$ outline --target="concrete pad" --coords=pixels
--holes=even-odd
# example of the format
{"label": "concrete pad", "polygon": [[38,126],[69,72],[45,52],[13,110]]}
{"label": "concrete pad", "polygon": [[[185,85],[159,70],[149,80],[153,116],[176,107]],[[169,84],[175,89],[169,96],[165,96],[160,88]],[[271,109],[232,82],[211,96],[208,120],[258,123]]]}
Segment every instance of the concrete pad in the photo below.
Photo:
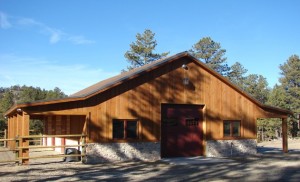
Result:
{"label": "concrete pad", "polygon": [[195,157],[186,157],[168,158],[164,158],[160,160],[163,162],[165,162],[174,165],[181,165],[198,164],[202,164],[217,163],[221,163],[234,162],[234,160],[232,160],[224,158],[214,158],[199,156]]}

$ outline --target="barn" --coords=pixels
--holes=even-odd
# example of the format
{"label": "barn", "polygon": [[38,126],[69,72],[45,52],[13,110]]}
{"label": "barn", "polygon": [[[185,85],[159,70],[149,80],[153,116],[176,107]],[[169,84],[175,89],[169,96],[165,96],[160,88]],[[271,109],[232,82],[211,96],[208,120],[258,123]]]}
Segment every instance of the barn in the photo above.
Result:
{"label": "barn", "polygon": [[[14,137],[18,135],[29,135],[29,119],[39,119],[44,121],[45,127],[45,134],[79,134],[84,133],[87,137],[87,143],[86,154],[88,163],[92,163],[112,161],[135,160],[136,159],[150,161],[170,157],[203,156],[215,157],[222,156],[256,154],[257,118],[282,118],[283,148],[284,152],[288,152],[287,143],[287,119],[291,112],[286,110],[265,105],[256,100],[222,76],[205,65],[186,51],[151,63],[97,83],[66,98],[62,99],[19,104],[12,107],[6,114],[8,121],[8,137]],[[58,143],[73,142],[57,139],[46,139],[43,145],[54,145]],[[14,147],[12,143],[10,147]]]}

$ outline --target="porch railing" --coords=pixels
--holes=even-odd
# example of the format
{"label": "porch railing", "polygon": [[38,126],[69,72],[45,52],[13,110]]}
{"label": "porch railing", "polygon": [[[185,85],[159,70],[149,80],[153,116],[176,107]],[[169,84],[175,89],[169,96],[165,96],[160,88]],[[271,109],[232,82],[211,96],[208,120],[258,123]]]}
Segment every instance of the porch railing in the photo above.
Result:
{"label": "porch railing", "polygon": [[[81,157],[81,161],[85,163],[86,157],[86,135],[82,134],[72,134],[70,135],[38,135],[20,136],[16,136],[16,138],[10,139],[0,139],[0,142],[5,142],[10,141],[15,142],[15,149],[9,149],[7,148],[3,150],[0,150],[0,154],[1,156],[1,152],[6,152],[11,151],[15,153],[15,159],[11,160],[1,161],[0,159],[0,163],[16,162],[18,164],[28,164],[30,159],[49,158],[73,157]],[[52,155],[30,156],[29,154],[29,150],[31,149],[35,149],[56,148],[68,148],[71,147],[76,147],[80,148],[81,146],[81,153],[79,154],[66,154]],[[43,139],[44,138],[79,138],[79,144],[77,145],[65,145],[41,146],[43,145],[35,146],[29,145],[29,142],[32,141],[39,139]]]}

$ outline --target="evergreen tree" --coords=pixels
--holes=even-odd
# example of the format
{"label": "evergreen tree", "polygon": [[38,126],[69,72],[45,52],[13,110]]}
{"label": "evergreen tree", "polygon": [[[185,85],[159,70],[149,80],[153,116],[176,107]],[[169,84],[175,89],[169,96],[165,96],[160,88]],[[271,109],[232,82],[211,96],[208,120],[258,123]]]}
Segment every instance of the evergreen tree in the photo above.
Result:
{"label": "evergreen tree", "polygon": [[285,96],[286,108],[288,108],[292,110],[292,111],[300,113],[300,60],[298,55],[293,55],[282,65],[280,65],[281,73],[282,77],[279,80],[281,84],[282,89],[284,89],[285,93],[286,98]]}
{"label": "evergreen tree", "polygon": [[268,96],[270,92],[270,90],[268,87],[268,83],[266,79],[262,75],[250,74],[245,78],[244,85],[244,91],[249,94],[256,99],[262,103],[266,103],[268,99]]}
{"label": "evergreen tree", "polygon": [[[287,104],[286,97],[285,89],[281,86],[283,85],[278,85],[276,84],[270,93],[267,104],[273,106],[281,108],[289,109],[289,105]],[[267,125],[272,125],[277,127],[273,127],[273,131],[279,130],[280,132],[281,130],[281,122],[275,121],[274,123],[274,119],[270,119],[266,121],[267,123]],[[292,126],[293,120],[292,121],[289,117],[288,124],[288,134],[291,135],[291,131],[293,130]]]}
{"label": "evergreen tree", "polygon": [[126,68],[129,70],[139,67],[154,61],[161,58],[165,57],[169,54],[168,52],[159,54],[152,52],[156,49],[157,43],[155,39],[155,33],[148,29],[146,29],[143,34],[138,33],[136,36],[136,41],[131,43],[130,46],[130,50],[126,52],[124,56],[130,64],[131,65]]}
{"label": "evergreen tree", "polygon": [[230,67],[230,71],[227,76],[229,80],[237,86],[241,88],[242,89],[244,89],[244,84],[246,83],[244,83],[246,78],[245,74],[246,74],[248,70],[243,67],[241,63],[237,62],[235,63]]}
{"label": "evergreen tree", "polygon": [[227,65],[226,60],[228,58],[224,57],[226,50],[221,48],[221,44],[214,41],[209,37],[205,37],[201,39],[197,42],[197,43],[193,45],[191,50],[188,51],[195,57],[199,59],[205,63],[206,64],[212,69],[224,76],[228,76],[227,75],[230,70],[230,67]]}
{"label": "evergreen tree", "polygon": [[281,85],[278,85],[276,84],[271,91],[269,96],[267,104],[270,105],[277,107],[288,109],[288,104],[287,106],[285,91]]}
{"label": "evergreen tree", "polygon": [[8,92],[4,93],[4,95],[0,102],[0,112],[4,113],[5,112],[14,104],[14,94],[10,91],[6,91]]}
{"label": "evergreen tree", "polygon": [[[62,98],[67,97],[60,89],[56,87],[54,90],[48,90],[42,89],[38,87],[30,87],[23,85],[25,86],[20,87],[19,85],[14,85],[16,86],[12,86],[9,88],[0,88],[0,131],[3,131],[6,127],[6,122],[7,122],[4,117],[4,113],[15,103],[22,103],[31,102],[39,100],[46,100]],[[31,120],[30,123],[30,129],[35,131],[36,133],[37,134],[41,132],[42,132],[43,124],[40,120]]]}
{"label": "evergreen tree", "polygon": [[46,98],[46,91],[44,90],[42,90],[38,87],[35,88],[31,86],[30,87],[24,86],[21,89],[20,98],[19,103],[34,102],[32,101],[43,100]]}
{"label": "evergreen tree", "polygon": [[48,100],[53,99],[64,98],[68,96],[62,92],[58,87],[55,87],[54,90],[51,90],[47,91],[46,96],[47,97],[44,99]]}
{"label": "evergreen tree", "polygon": [[3,94],[3,98],[0,101],[0,131],[3,131],[5,129],[7,124],[5,118],[4,119],[4,114],[14,103],[14,96],[12,92],[11,91],[7,91]]}
{"label": "evergreen tree", "polygon": [[297,116],[300,112],[300,60],[298,55],[293,55],[289,57],[289,59],[282,65],[280,65],[281,73],[282,77],[280,78],[281,88],[284,92],[284,96],[285,108],[287,108],[296,113],[295,115],[290,118],[290,125],[291,129],[290,130],[293,137],[297,136],[297,132],[299,131],[297,120]]}
{"label": "evergreen tree", "polygon": [[259,141],[263,141],[269,139],[275,139],[281,137],[282,137],[281,134],[282,129],[281,128],[281,120],[278,118],[270,118],[268,119],[258,119],[257,122],[257,134],[259,135],[258,138]]}
{"label": "evergreen tree", "polygon": [[[300,100],[299,102],[300,94],[300,88],[299,90],[300,82],[300,61],[298,56],[297,55],[293,55],[289,57],[289,58],[284,64],[280,65],[281,74],[281,78],[279,79],[280,85],[275,85],[270,94],[267,104],[278,107],[288,109],[296,113],[300,113]],[[296,114],[295,116],[291,116],[288,121],[288,123],[289,135],[296,136],[298,131],[299,131],[298,124],[296,118]],[[277,123],[276,124],[281,126],[281,122]],[[269,125],[272,124],[272,121],[267,123],[269,123]]]}

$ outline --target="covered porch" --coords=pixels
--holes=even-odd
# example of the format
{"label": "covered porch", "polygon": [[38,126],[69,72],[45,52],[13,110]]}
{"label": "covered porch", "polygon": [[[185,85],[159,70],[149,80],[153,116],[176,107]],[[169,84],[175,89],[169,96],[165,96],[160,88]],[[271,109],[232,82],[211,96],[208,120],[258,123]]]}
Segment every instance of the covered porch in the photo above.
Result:
{"label": "covered porch", "polygon": [[282,151],[283,153],[287,153],[289,152],[288,147],[288,116],[294,114],[291,112],[287,113],[286,110],[283,110],[279,108],[276,108],[264,105],[264,110],[260,110],[260,111],[257,116],[258,116],[256,120],[256,126],[257,124],[258,119],[267,119],[276,118],[280,120],[281,122],[281,129],[282,147]]}
{"label": "covered porch", "polygon": [[[15,139],[15,141],[7,141],[7,147],[12,150],[20,149],[18,154],[22,159],[22,164],[29,164],[29,158],[29,150],[35,149],[34,146],[30,146],[30,137],[34,137],[39,138],[39,136],[30,135],[30,123],[31,119],[40,120],[44,124],[43,132],[40,138],[42,142],[40,146],[45,148],[50,147],[49,149],[59,153],[64,154],[66,147],[70,148],[74,148],[80,151],[82,150],[82,141],[80,137],[82,135],[87,137],[88,132],[87,127],[89,119],[89,113],[78,113],[55,111],[48,112],[44,112],[30,111],[28,108],[25,107],[21,108],[16,108],[15,111],[6,116],[8,120],[8,133],[7,137],[11,139]],[[79,145],[76,147],[74,146]]]}

